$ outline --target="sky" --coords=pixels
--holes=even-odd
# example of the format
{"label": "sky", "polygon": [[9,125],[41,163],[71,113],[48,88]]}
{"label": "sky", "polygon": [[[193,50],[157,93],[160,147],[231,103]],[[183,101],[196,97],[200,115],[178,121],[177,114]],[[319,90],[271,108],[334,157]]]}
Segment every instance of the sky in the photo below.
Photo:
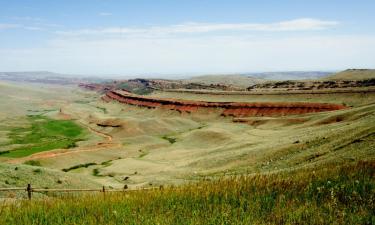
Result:
{"label": "sky", "polygon": [[179,74],[214,74],[284,71],[333,71],[351,68],[375,68],[375,0],[265,0],[261,1],[243,0],[55,0],[0,0],[0,71],[51,71],[59,73],[90,75],[160,75],[169,76]]}

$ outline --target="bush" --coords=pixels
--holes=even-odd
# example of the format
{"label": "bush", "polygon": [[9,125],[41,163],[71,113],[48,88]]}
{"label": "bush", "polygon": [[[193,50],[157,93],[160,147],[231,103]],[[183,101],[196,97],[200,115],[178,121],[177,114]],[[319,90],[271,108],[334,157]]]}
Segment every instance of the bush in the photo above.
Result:
{"label": "bush", "polygon": [[42,170],[38,168],[38,169],[33,170],[34,173],[41,173],[42,171]]}
{"label": "bush", "polygon": [[35,160],[30,160],[25,162],[24,163],[24,164],[34,166],[39,166],[40,168],[41,164],[39,161]]}
{"label": "bush", "polygon": [[97,165],[97,163],[95,163],[91,162],[93,163],[88,163],[76,165],[69,168],[62,169],[63,172],[68,172],[75,169],[81,168],[85,167],[83,168],[88,168],[90,166]]}

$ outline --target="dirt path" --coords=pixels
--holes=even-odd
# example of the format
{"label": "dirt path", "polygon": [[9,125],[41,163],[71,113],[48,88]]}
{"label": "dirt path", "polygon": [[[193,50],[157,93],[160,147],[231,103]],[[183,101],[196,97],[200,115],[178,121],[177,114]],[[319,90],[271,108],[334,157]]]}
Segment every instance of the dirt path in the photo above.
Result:
{"label": "dirt path", "polygon": [[59,149],[43,152],[37,153],[26,157],[14,159],[5,162],[17,164],[18,163],[22,163],[29,160],[34,160],[50,158],[57,157],[65,155],[75,154],[85,152],[91,152],[103,150],[110,148],[122,147],[121,143],[98,143],[97,145],[89,146],[79,147],[74,150],[70,149]]}
{"label": "dirt path", "polygon": [[[96,130],[88,125],[82,122],[78,121],[80,125],[84,126],[86,128],[91,132],[106,139],[108,142],[112,142],[113,141],[113,137],[110,135],[100,131]],[[63,113],[63,109],[60,109],[59,116],[64,119],[73,119],[73,116],[64,112]]]}
{"label": "dirt path", "polygon": [[[104,138],[109,142],[112,142],[113,141],[113,137],[110,135],[100,131],[96,130],[89,126],[81,122],[79,123],[84,126],[93,133]],[[98,144],[100,144],[99,142]]]}

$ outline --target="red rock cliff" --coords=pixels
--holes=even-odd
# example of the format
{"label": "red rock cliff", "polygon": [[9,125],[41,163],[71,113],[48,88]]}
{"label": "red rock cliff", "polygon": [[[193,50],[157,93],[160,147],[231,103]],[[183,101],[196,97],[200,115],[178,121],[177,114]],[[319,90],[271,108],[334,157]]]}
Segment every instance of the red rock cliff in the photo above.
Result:
{"label": "red rock cliff", "polygon": [[200,109],[211,109],[220,111],[222,116],[233,116],[237,117],[250,116],[279,116],[288,115],[309,113],[345,109],[346,107],[338,104],[318,103],[307,103],[297,102],[285,103],[279,102],[275,103],[259,102],[255,103],[235,102],[216,102],[194,101],[186,100],[164,99],[146,97],[134,95],[123,91],[110,91],[106,93],[105,99],[111,99],[116,100],[122,103],[151,108],[162,108],[182,112],[186,112],[190,113],[195,112]]}

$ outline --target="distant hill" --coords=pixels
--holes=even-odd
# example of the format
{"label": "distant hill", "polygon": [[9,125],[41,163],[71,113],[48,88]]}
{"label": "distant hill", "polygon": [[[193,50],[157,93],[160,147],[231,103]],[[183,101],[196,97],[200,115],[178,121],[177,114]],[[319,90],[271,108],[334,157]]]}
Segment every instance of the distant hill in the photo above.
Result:
{"label": "distant hill", "polygon": [[360,80],[371,79],[375,79],[375,69],[349,69],[326,77],[323,79],[328,80]]}
{"label": "distant hill", "polygon": [[310,80],[319,79],[328,75],[332,74],[332,72],[316,71],[287,71],[285,72],[273,72],[253,73],[249,74],[249,76],[256,78],[271,80],[277,81],[284,80]]}
{"label": "distant hill", "polygon": [[265,82],[264,79],[251,77],[244,75],[205,75],[203,76],[198,76],[183,80],[183,82],[188,83],[199,83],[207,85],[212,85],[210,84],[219,85],[229,85],[239,87],[247,87],[258,83],[262,83]]}
{"label": "distant hill", "polygon": [[52,72],[46,71],[21,71],[19,72],[0,72],[0,78],[6,79],[17,78],[31,79],[31,78],[35,79],[50,78],[55,77],[53,78],[62,77],[69,77],[69,75],[60,74]]}
{"label": "distant hill", "polygon": [[62,85],[73,84],[77,84],[83,82],[91,81],[92,82],[101,82],[109,80],[107,79],[103,79],[91,77],[81,77],[73,75],[62,74],[45,71],[30,71],[25,72],[0,72],[0,80],[19,82],[43,83],[50,84],[58,84]]}
{"label": "distant hill", "polygon": [[329,75],[333,72],[313,71],[289,71],[291,72],[285,71],[287,72],[269,72],[257,73],[239,74],[217,75],[208,75],[198,76],[183,80],[183,82],[190,83],[199,83],[207,85],[212,85],[210,84],[218,85],[216,84],[225,85],[229,85],[244,88],[242,87],[247,87],[252,86],[257,84],[261,84],[271,80],[272,81],[297,80],[313,80],[320,79]]}

